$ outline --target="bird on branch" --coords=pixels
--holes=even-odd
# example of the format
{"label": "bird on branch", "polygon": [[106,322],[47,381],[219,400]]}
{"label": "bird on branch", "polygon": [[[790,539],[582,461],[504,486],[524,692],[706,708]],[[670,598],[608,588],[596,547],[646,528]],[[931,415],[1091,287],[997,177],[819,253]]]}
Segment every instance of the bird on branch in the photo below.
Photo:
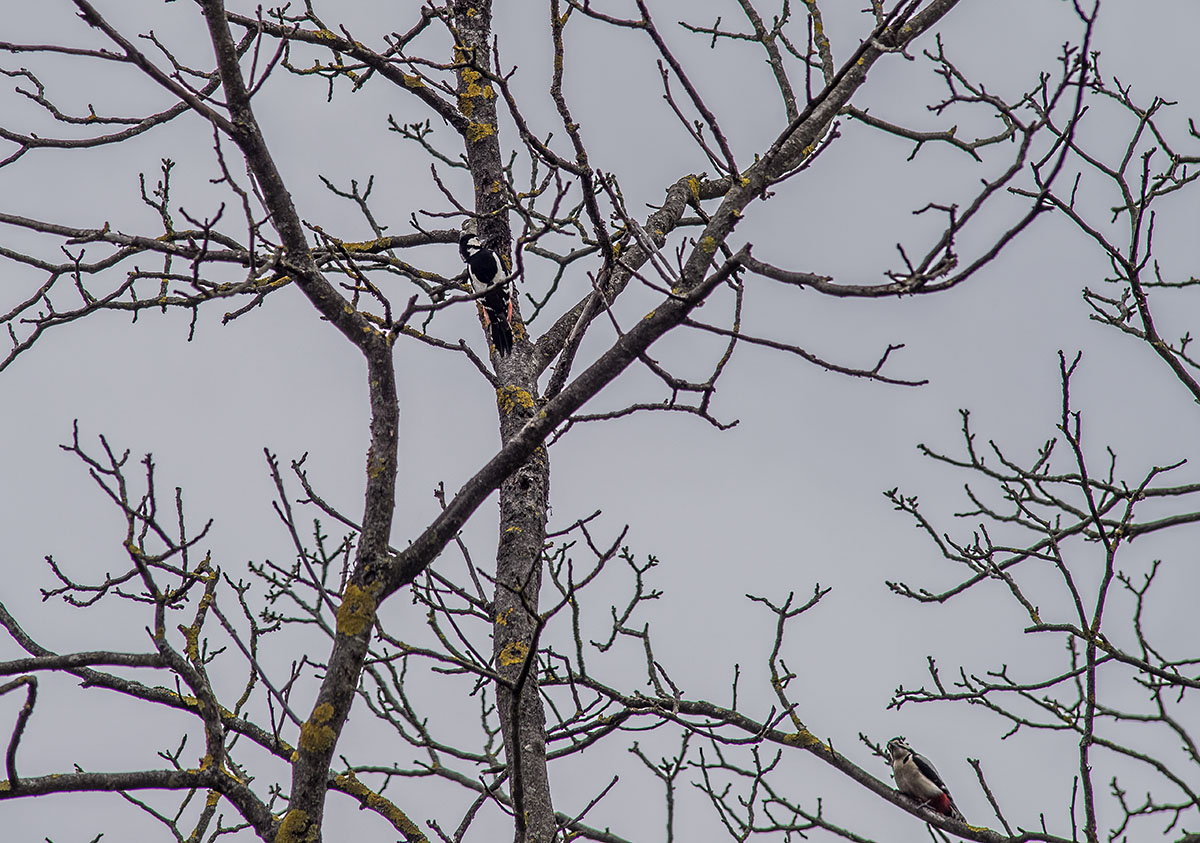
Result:
{"label": "bird on branch", "polygon": [[513,348],[512,316],[513,312],[512,289],[509,276],[497,251],[479,237],[477,223],[473,218],[463,222],[459,243],[460,256],[466,265],[470,285],[473,292],[479,296],[483,308],[485,323],[489,328],[492,342],[499,356],[507,356]]}
{"label": "bird on branch", "polygon": [[948,789],[934,766],[927,758],[914,752],[900,736],[889,741],[887,745],[895,780],[899,790],[920,803],[961,822],[966,821],[955,804]]}

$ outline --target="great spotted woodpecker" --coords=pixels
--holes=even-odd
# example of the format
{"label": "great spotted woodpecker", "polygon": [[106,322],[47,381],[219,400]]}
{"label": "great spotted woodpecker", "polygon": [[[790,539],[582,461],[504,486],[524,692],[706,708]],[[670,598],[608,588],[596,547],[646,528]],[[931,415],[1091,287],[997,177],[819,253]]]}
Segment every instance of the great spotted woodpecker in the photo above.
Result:
{"label": "great spotted woodpecker", "polygon": [[891,757],[891,763],[895,780],[899,790],[924,805],[961,822],[966,821],[953,801],[948,789],[933,765],[928,759],[916,753],[910,748],[901,736],[888,741],[887,748]]}
{"label": "great spotted woodpecker", "polygon": [[477,294],[482,294],[481,301],[485,315],[485,320],[490,329],[492,343],[500,356],[507,356],[513,348],[513,333],[511,323],[513,307],[511,287],[508,276],[499,255],[479,238],[475,220],[469,219],[463,223],[459,244],[460,254],[465,264],[472,291]]}

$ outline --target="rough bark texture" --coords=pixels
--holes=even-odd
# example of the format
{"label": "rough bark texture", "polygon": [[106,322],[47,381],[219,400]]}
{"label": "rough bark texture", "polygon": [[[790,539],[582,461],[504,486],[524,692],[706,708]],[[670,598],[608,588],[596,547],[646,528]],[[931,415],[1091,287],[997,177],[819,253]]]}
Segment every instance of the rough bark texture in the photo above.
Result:
{"label": "rough bark texture", "polygon": [[344,299],[316,267],[300,219],[273,160],[255,118],[221,0],[204,0],[203,7],[231,117],[231,135],[242,151],[272,213],[272,223],[285,249],[285,258],[302,293],[365,355],[371,408],[371,442],[367,457],[364,513],[354,569],[343,594],[337,617],[337,632],[324,679],[310,715],[302,727],[296,753],[288,810],[277,827],[276,843],[320,840],[329,773],[335,747],[355,696],[373,626],[388,551],[395,496],[398,423],[398,408],[391,345],[387,338]]}
{"label": "rough bark texture", "polygon": [[[499,534],[493,614],[493,655],[496,669],[506,682],[497,688],[497,700],[515,816],[515,840],[550,843],[557,831],[546,763],[544,712],[539,692],[535,658],[542,557],[548,508],[549,462],[545,446],[540,446],[501,484]],[[458,75],[459,110],[469,122],[465,137],[468,161],[475,186],[475,207],[481,235],[510,249],[512,237],[504,211],[503,172],[494,89],[485,75],[491,69],[491,1],[455,2],[455,24],[458,31],[455,60],[463,64]],[[497,404],[502,442],[508,443],[538,411],[537,375],[533,349],[514,309],[514,351],[505,357],[492,353],[498,376]]]}

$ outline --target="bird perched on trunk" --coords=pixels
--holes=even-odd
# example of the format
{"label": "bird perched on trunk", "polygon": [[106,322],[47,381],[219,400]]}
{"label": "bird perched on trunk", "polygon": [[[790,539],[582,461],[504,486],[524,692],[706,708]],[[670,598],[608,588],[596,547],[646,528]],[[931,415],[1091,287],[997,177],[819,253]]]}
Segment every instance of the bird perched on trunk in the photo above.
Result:
{"label": "bird perched on trunk", "polygon": [[463,223],[459,244],[460,254],[465,264],[472,291],[482,295],[480,300],[483,307],[486,323],[489,327],[493,345],[500,356],[507,356],[513,348],[513,334],[511,322],[513,308],[511,287],[507,273],[497,251],[479,238],[476,220],[469,219]]}
{"label": "bird perched on trunk", "polygon": [[899,790],[924,805],[961,822],[966,821],[953,801],[948,789],[933,765],[927,758],[916,753],[910,748],[902,737],[897,737],[888,742],[887,746],[896,783]]}

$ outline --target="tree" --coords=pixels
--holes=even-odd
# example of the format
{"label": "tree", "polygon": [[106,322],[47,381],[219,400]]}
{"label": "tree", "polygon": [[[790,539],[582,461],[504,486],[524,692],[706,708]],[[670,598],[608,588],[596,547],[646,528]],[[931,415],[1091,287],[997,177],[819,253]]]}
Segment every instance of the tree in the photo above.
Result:
{"label": "tree", "polygon": [[[708,805],[706,833],[858,836],[852,814],[828,814],[818,794],[841,785],[968,840],[1096,840],[1166,820],[1173,830],[1194,817],[1197,757],[1186,717],[1196,659],[1164,643],[1146,623],[1151,588],[1169,567],[1124,561],[1130,540],[1196,521],[1176,462],[1122,476],[1114,458],[1097,473],[1072,390],[1079,359],[1061,357],[1058,433],[1029,460],[981,451],[964,414],[965,456],[928,455],[979,477],[999,498],[969,488],[971,536],[953,539],[907,492],[889,496],[963,573],[939,591],[893,582],[895,593],[931,604],[1002,586],[1031,634],[1067,642],[1068,666],[1048,669],[1039,661],[944,680],[931,657],[929,687],[901,687],[892,701],[981,704],[1016,731],[1057,730],[1077,737],[1077,799],[1034,813],[992,794],[996,771],[972,762],[1003,832],[944,818],[894,790],[880,771],[881,738],[860,733],[863,749],[843,746],[853,723],[817,724],[795,689],[788,630],[830,593],[806,570],[808,599],[773,593],[750,598],[775,623],[762,677],[748,690],[735,669],[729,703],[711,703],[674,681],[645,619],[662,593],[656,558],[630,549],[625,532],[588,513],[550,522],[551,449],[597,422],[679,411],[726,430],[736,421],[715,408],[718,382],[748,352],[782,372],[793,357],[833,373],[906,388],[925,381],[894,371],[892,342],[856,366],[858,334],[819,356],[793,312],[778,334],[759,309],[796,307],[794,294],[899,308],[971,286],[1036,230],[1084,234],[1115,276],[1084,291],[1095,318],[1150,348],[1192,397],[1200,399],[1188,342],[1158,328],[1147,291],[1193,286],[1153,261],[1155,209],[1187,196],[1198,159],[1182,153],[1163,98],[1146,99],[1103,72],[1095,47],[1098,8],[1035,4],[1072,29],[1053,66],[1020,68],[1019,89],[971,75],[937,32],[978,5],[949,0],[873,3],[861,14],[784,3],[769,23],[752,2],[688,8],[678,27],[670,3],[595,4],[565,0],[518,11],[462,0],[422,5],[393,33],[394,10],[334,21],[318,8],[236,11],[215,0],[165,10],[169,31],[74,0],[88,34],[0,45],[33,67],[4,70],[50,130],[25,111],[5,122],[5,168],[42,178],[65,157],[104,167],[110,150],[168,144],[157,177],[128,161],[156,228],[113,196],[98,223],[80,223],[66,204],[52,220],[5,210],[4,260],[28,287],[10,295],[8,369],[15,369],[59,327],[123,310],[139,322],[183,316],[189,337],[304,303],[321,318],[303,330],[333,334],[356,351],[370,432],[357,512],[311,477],[306,456],[266,460],[294,563],[221,561],[176,492],[163,501],[155,462],[79,431],[66,444],[122,516],[122,569],[98,579],[47,557],[58,584],[42,593],[81,610],[114,603],[150,630],[150,649],[52,650],[22,614],[0,606],[0,621],[25,655],[4,662],[5,695],[24,696],[8,741],[6,799],[115,790],[182,840],[238,835],[280,841],[400,834],[407,840],[489,838],[510,822],[517,840],[636,840],[655,832],[589,817],[639,800],[607,778],[576,806],[555,801],[577,756],[596,771],[631,732],[655,731],[627,748],[665,790],[666,838],[673,838],[677,798]],[[910,160],[965,170],[961,181],[925,185],[896,265],[867,283],[796,254],[793,220],[822,205],[803,194],[823,169],[849,166],[837,151],[860,136],[905,143]],[[406,367],[424,364],[431,349],[455,360],[437,369],[437,398],[466,386],[461,359],[494,391],[501,447],[478,461],[426,522],[398,527],[402,447],[484,452],[477,442],[404,443],[401,410],[431,396],[398,389]],[[182,715],[155,743],[163,764],[24,774],[40,678],[62,674],[128,698],[134,714],[166,708]],[[643,48],[657,61],[665,114],[686,131],[682,139],[643,141],[679,169],[647,188],[640,154],[613,158],[604,133],[655,131],[662,120],[586,94],[598,82],[588,39],[606,39],[603,74]],[[323,129],[312,100],[316,82],[336,111],[343,142],[385,125],[408,145],[367,181],[322,179],[338,210],[300,194],[294,150]],[[501,252],[518,284],[513,353],[478,355],[462,317],[476,299],[451,256],[466,218]],[[906,96],[875,105],[872,90],[908,80],[918,61],[941,79],[932,103]],[[473,517],[498,489],[496,564],[483,562]],[[351,832],[325,810],[344,795],[376,816],[377,830]],[[137,113],[125,111],[109,73],[137,91]],[[819,785],[794,793],[798,754]],[[1123,591],[1134,611],[1114,622],[1114,594]],[[403,758],[381,757],[382,738],[407,747]],[[345,454],[342,441],[311,443],[311,452]],[[1110,675],[1150,697],[1138,706]]]}

